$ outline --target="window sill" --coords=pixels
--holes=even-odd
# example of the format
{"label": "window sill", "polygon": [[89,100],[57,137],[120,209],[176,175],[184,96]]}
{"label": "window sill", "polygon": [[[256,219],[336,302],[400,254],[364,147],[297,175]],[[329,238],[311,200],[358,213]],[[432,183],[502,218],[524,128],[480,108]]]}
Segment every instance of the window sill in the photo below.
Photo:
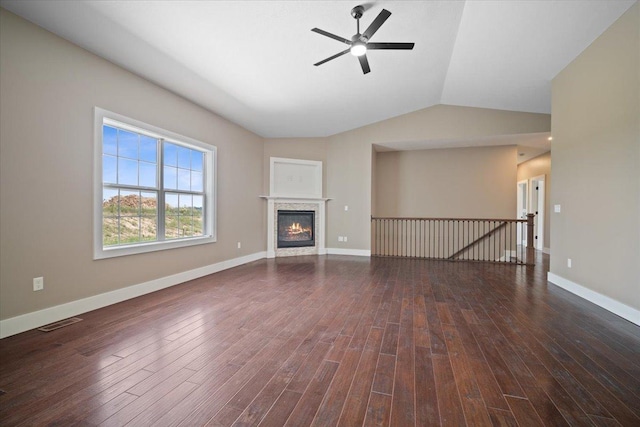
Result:
{"label": "window sill", "polygon": [[180,239],[158,242],[153,242],[106,248],[97,248],[94,252],[94,260],[104,259],[146,253],[178,248],[212,243],[216,242],[215,236],[203,236],[194,238]]}

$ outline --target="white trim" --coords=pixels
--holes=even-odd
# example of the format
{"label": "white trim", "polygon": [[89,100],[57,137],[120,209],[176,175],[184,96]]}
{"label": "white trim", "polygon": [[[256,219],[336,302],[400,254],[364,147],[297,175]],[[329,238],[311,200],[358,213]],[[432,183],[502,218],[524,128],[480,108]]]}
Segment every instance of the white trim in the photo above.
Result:
{"label": "white trim", "polygon": [[[217,150],[216,146],[157,127],[98,107],[94,107],[94,179],[93,232],[94,260],[116,257],[203,244],[215,243],[217,239]],[[205,173],[204,188],[206,217],[204,235],[200,237],[160,241],[103,248],[102,235],[102,204],[103,186],[102,155],[102,131],[104,123],[165,140],[170,142],[193,147],[204,151]],[[157,220],[163,220],[160,215]]]}
{"label": "white trim", "polygon": [[282,197],[260,196],[266,200],[268,204],[267,209],[267,258],[274,258],[277,256],[283,256],[283,254],[278,255],[276,236],[277,231],[276,227],[277,211],[277,207],[282,204],[297,205],[314,205],[316,208],[317,216],[316,220],[317,224],[315,249],[314,254],[319,255],[323,255],[327,253],[325,248],[326,220],[326,201],[331,199],[321,198],[300,198]]}
{"label": "white trim", "polygon": [[551,283],[568,291],[607,310],[639,326],[640,326],[640,311],[625,304],[569,280],[548,271],[547,280]]}
{"label": "white trim", "polygon": [[334,248],[326,248],[326,253],[330,255],[341,255],[360,256],[371,257],[371,251],[369,250],[352,249]]}
{"label": "white trim", "polygon": [[[534,234],[538,236],[538,239],[534,241],[535,250],[544,250],[544,240],[545,228],[544,221],[546,206],[545,207],[546,198],[545,193],[546,181],[546,175],[544,174],[529,178],[529,213],[536,213],[532,210],[534,194],[538,196],[536,201],[537,213],[535,217]],[[538,188],[538,192],[535,193],[534,188],[534,182]]]}
{"label": "white trim", "polygon": [[550,255],[550,248],[548,247],[544,247],[542,251],[543,251],[543,253]]}
{"label": "white trim", "polygon": [[[322,198],[322,182],[323,178],[322,171],[322,161],[318,161],[271,157],[270,160],[270,196],[274,197],[311,198]],[[300,166],[299,171],[293,171],[294,175],[287,176],[289,181],[306,182],[307,187],[303,194],[296,191],[292,191],[291,188],[279,188],[275,178],[277,173],[278,165],[285,165],[291,174],[291,166]],[[305,179],[303,171],[309,167],[313,167],[313,177],[311,182],[307,182],[308,175]]]}
{"label": "white trim", "polygon": [[261,259],[266,258],[266,251],[256,253],[183,272],[101,294],[18,316],[0,321],[0,338],[3,338],[40,327],[44,325],[134,298],[211,274]]}
{"label": "white trim", "polygon": [[332,198],[310,197],[294,197],[272,196],[261,195],[258,197],[268,200],[276,200],[285,203],[294,203],[302,201],[327,201],[332,200]]}
{"label": "white trim", "polygon": [[505,250],[505,254],[503,256],[496,260],[496,261],[501,262],[510,262],[512,258],[517,258],[518,253],[517,252],[516,250]]}
{"label": "white trim", "polygon": [[[516,219],[527,219],[526,214],[530,211],[528,210],[529,198],[529,183],[528,178],[517,182],[517,206]],[[517,240],[521,245],[526,246],[527,232],[525,227],[517,226]],[[522,206],[522,197],[524,194],[524,206]],[[521,186],[525,187],[521,190]]]}

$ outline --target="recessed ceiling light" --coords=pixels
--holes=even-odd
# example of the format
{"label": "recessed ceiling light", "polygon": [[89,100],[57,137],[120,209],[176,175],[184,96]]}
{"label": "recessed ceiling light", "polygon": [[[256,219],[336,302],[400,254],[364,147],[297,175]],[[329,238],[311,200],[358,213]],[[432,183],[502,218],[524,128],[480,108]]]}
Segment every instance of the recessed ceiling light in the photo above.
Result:
{"label": "recessed ceiling light", "polygon": [[548,138],[549,141],[552,141],[553,139],[552,135],[551,137],[550,135]]}

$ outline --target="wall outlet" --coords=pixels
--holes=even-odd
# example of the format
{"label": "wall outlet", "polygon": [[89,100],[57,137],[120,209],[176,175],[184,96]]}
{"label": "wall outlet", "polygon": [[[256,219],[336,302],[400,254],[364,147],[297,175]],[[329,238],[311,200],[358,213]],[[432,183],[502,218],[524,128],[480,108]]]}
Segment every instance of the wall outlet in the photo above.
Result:
{"label": "wall outlet", "polygon": [[338,236],[338,240],[339,242],[343,242],[344,240],[343,236]]}
{"label": "wall outlet", "polygon": [[561,211],[561,206],[560,204],[556,204],[555,206],[554,204],[554,212],[556,213],[560,213]]}
{"label": "wall outlet", "polygon": [[347,236],[344,236],[343,239],[344,242],[347,242]]}
{"label": "wall outlet", "polygon": [[241,249],[241,242],[237,242],[237,248],[240,249]]}
{"label": "wall outlet", "polygon": [[567,266],[568,268],[572,268],[572,259],[568,258],[567,261]]}
{"label": "wall outlet", "polygon": [[349,209],[348,205],[345,205],[344,207],[344,211],[348,211]]}
{"label": "wall outlet", "polygon": [[43,290],[44,286],[44,281],[43,277],[38,277],[33,279],[33,291],[38,291]]}

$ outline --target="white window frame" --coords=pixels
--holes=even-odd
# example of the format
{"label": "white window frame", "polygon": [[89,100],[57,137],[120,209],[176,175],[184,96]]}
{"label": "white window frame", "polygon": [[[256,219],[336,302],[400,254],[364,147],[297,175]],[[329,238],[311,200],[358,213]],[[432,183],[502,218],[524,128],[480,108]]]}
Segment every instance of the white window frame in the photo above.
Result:
{"label": "white window frame", "polygon": [[[211,243],[216,242],[216,219],[217,147],[119,114],[95,106],[94,111],[94,195],[93,202],[94,260],[130,255]],[[205,151],[204,162],[205,181],[204,185],[205,203],[204,232],[202,236],[145,242],[108,247],[103,247],[103,159],[103,125],[111,123],[117,127],[143,134],[181,145],[188,146]],[[158,220],[163,217],[158,210]],[[160,170],[163,165],[158,165]],[[162,179],[159,174],[158,180]]]}

